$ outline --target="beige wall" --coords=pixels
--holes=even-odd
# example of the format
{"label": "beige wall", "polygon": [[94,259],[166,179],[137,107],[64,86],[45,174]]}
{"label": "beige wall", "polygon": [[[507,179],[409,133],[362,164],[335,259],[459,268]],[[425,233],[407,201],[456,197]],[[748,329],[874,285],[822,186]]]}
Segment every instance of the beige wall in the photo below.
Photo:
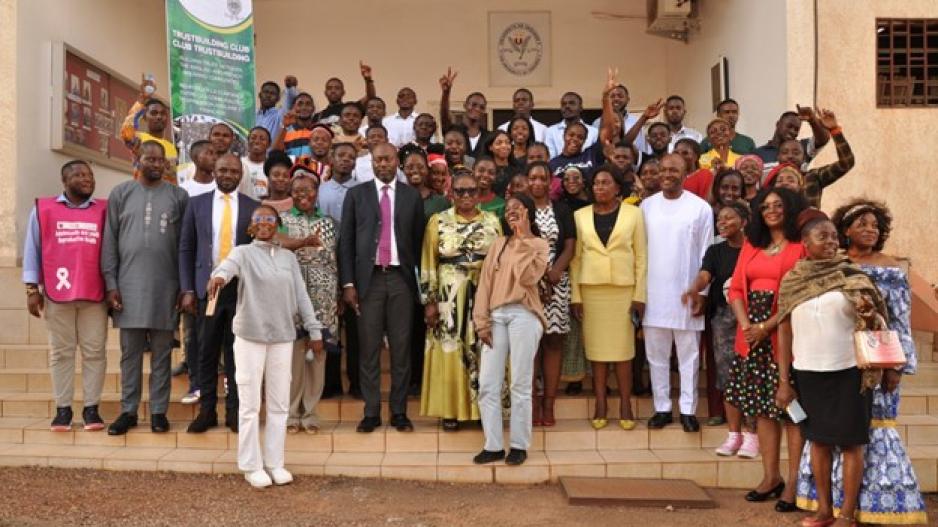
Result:
{"label": "beige wall", "polygon": [[[16,71],[16,160],[11,178],[0,170],[0,181],[15,181],[17,244],[12,249],[0,232],[2,250],[20,254],[26,219],[35,197],[61,192],[60,166],[70,158],[50,150],[50,99],[51,41],[64,41],[130,79],[139,79],[141,73],[147,70],[155,74],[157,85],[165,89],[167,72],[163,1],[88,0],[75,1],[47,0],[22,0],[15,3],[15,45],[5,46],[6,32],[0,38],[0,54],[15,49]],[[129,174],[101,166],[94,166],[98,195],[105,196],[113,186],[127,178]],[[4,184],[4,192],[0,194],[0,215],[3,215],[3,201],[8,195]],[[4,170],[11,165],[3,156]],[[1,78],[11,79],[0,69]],[[0,149],[6,143],[0,139]],[[7,90],[7,82],[0,89]]]}
{"label": "beige wall", "polygon": [[[863,195],[886,201],[894,214],[894,231],[885,251],[895,254],[911,256],[914,269],[931,282],[938,282],[938,251],[933,241],[938,228],[938,187],[934,169],[935,147],[938,143],[938,110],[931,108],[907,109],[877,109],[875,105],[876,52],[875,21],[876,17],[938,17],[938,8],[933,0],[826,0],[819,3],[819,54],[818,105],[830,107],[836,112],[856,156],[856,167],[844,178],[825,191],[822,206],[828,213],[850,197]],[[809,2],[790,1],[788,12],[789,40],[798,45],[789,47],[788,104],[792,105],[813,99],[813,13]],[[836,158],[834,149],[826,149],[814,165],[832,163]]]}
{"label": "beige wall", "polygon": [[699,3],[700,30],[691,33],[689,43],[672,41],[668,44],[666,73],[668,91],[685,97],[688,110],[685,123],[705,134],[706,124],[714,117],[710,83],[710,68],[725,56],[728,62],[730,96],[739,102],[741,111],[737,129],[753,138],[758,146],[768,140],[772,134],[777,117],[786,109],[786,40],[785,3],[777,1],[725,0],[705,0]]}
{"label": "beige wall", "polygon": [[[318,108],[325,104],[323,88],[327,78],[337,76],[343,80],[350,98],[360,97],[364,89],[358,69],[358,58],[373,66],[378,94],[387,101],[389,114],[397,110],[394,101],[398,88],[410,85],[418,95],[418,111],[438,112],[428,104],[439,102],[439,78],[449,65],[459,72],[452,97],[459,100],[472,91],[484,91],[491,106],[509,107],[514,87],[488,87],[488,11],[543,10],[552,11],[552,86],[532,87],[538,107],[558,107],[561,94],[570,90],[579,92],[588,106],[598,106],[607,66],[619,67],[621,80],[630,88],[633,109],[642,107],[665,93],[665,40],[645,34],[645,20],[605,20],[591,16],[591,10],[644,16],[645,0],[479,0],[471,2],[460,0],[351,0],[329,3],[328,15],[322,3],[287,0],[256,0],[257,80],[275,79],[281,82],[285,74],[296,74],[301,86],[312,93]],[[339,53],[317,52],[326,46],[343,50]]]}
{"label": "beige wall", "polygon": [[0,0],[0,77],[8,81],[0,83],[0,121],[8,123],[0,137],[0,190],[0,227],[0,266],[8,266],[14,264],[17,252],[16,245],[16,196],[17,124],[15,120],[17,100],[17,85],[9,80],[16,78],[17,67],[16,52],[16,39],[17,33],[16,18],[17,8],[15,0]]}

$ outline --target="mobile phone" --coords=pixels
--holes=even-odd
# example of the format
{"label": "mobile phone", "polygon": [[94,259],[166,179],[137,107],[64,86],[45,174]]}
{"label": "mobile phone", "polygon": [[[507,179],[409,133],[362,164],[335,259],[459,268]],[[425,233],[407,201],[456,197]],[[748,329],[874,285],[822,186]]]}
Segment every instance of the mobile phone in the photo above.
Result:
{"label": "mobile phone", "polygon": [[152,73],[146,73],[144,78],[146,83],[144,90],[147,95],[152,95],[155,91],[156,88],[154,83],[156,79]]}
{"label": "mobile phone", "polygon": [[786,408],[786,410],[789,415],[794,423],[799,423],[805,420],[807,416],[797,399],[794,399]]}

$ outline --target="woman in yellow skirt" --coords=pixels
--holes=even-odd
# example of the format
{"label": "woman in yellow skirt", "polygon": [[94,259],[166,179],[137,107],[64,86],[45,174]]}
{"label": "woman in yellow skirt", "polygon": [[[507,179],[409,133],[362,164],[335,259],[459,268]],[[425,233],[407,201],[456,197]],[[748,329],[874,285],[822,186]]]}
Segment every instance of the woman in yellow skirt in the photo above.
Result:
{"label": "woman in yellow skirt", "polygon": [[426,228],[423,245],[420,283],[424,302],[427,328],[421,399],[421,415],[442,418],[444,431],[457,430],[459,421],[480,419],[478,404],[480,343],[476,337],[472,321],[473,300],[483,261],[495,239],[501,234],[500,222],[496,214],[479,210],[479,184],[470,173],[456,175],[452,183],[454,206],[431,217]]}
{"label": "woman in yellow skirt", "polygon": [[586,357],[592,363],[596,408],[591,424],[597,430],[608,425],[606,389],[609,365],[614,366],[620,395],[619,426],[630,431],[635,425],[630,402],[631,384],[631,362],[635,354],[635,326],[633,316],[639,320],[644,309],[647,263],[645,230],[641,209],[623,202],[623,196],[631,195],[631,188],[617,168],[611,165],[602,165],[594,171],[592,186],[594,204],[580,209],[574,215],[577,232],[576,252],[570,267],[572,291],[572,312],[581,320]]}

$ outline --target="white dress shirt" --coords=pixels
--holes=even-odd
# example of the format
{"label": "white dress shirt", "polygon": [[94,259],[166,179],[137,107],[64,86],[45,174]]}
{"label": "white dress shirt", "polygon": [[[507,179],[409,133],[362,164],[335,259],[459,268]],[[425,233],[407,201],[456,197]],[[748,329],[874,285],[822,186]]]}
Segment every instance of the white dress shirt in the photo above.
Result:
{"label": "white dress shirt", "polygon": [[[532,118],[528,118],[531,124],[534,132],[534,140],[538,142],[544,142],[547,129],[547,126],[540,122]],[[510,119],[509,121],[501,124],[497,129],[508,132],[508,126],[511,121]]]}
{"label": "white dress shirt", "polygon": [[[556,157],[562,153],[564,144],[564,133],[567,126],[565,120],[561,121],[547,128],[545,134],[544,141],[549,150],[551,159]],[[582,147],[584,150],[598,141],[598,129],[587,124],[581,119],[579,122],[583,124],[587,129],[587,137]]]}
{"label": "white dress shirt", "polygon": [[[221,225],[225,204],[224,193],[216,190],[214,193],[212,207],[212,250],[213,268],[218,266],[219,262]],[[229,194],[231,207],[231,248],[235,247],[237,239],[238,201],[238,191],[234,191]]]}
{"label": "white dress shirt", "polygon": [[413,112],[407,117],[402,117],[399,112],[392,115],[384,117],[382,124],[387,129],[388,141],[396,147],[399,148],[415,139],[414,124],[417,116],[417,112]]}
{"label": "white dress shirt", "polygon": [[[389,265],[395,266],[400,265],[398,254],[394,224],[395,202],[396,180],[386,184],[380,180],[374,179],[375,187],[377,193],[378,207],[378,217],[381,218],[381,201],[384,187],[388,185],[388,196],[390,201],[391,225],[391,260]],[[375,260],[375,266],[380,262],[380,250],[376,247]],[[379,222],[379,229],[376,234],[380,245],[381,227]]]}
{"label": "white dress shirt", "polygon": [[680,139],[687,138],[692,139],[698,143],[701,143],[704,137],[699,131],[685,126],[683,126],[680,130],[671,134],[671,140],[668,147],[668,151],[672,152],[676,144]]}
{"label": "white dress shirt", "polygon": [[[353,178],[360,183],[364,183],[375,179],[375,176],[372,163],[372,156],[370,152],[361,156],[356,159],[355,167],[353,171]],[[397,174],[397,180],[403,183],[407,183],[406,176],[402,170],[398,169]]]}

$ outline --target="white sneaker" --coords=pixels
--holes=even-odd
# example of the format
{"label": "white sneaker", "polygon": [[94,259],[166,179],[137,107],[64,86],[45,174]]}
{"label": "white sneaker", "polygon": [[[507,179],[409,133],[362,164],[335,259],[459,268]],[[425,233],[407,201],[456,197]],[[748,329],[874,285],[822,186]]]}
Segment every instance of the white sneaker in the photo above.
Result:
{"label": "white sneaker", "polygon": [[279,485],[285,485],[290,483],[293,481],[293,477],[291,473],[284,468],[275,468],[273,469],[268,469],[269,472],[274,484]]}
{"label": "white sneaker", "polygon": [[188,393],[181,398],[181,403],[189,405],[198,403],[200,399],[200,390],[195,390]]}
{"label": "white sneaker", "polygon": [[250,472],[245,474],[245,480],[252,486],[256,488],[262,488],[271,486],[272,480],[264,470],[257,470],[259,471]]}
{"label": "white sneaker", "polygon": [[759,442],[757,434],[748,432],[742,432],[743,439],[742,444],[736,454],[739,458],[752,459],[759,455]]}

